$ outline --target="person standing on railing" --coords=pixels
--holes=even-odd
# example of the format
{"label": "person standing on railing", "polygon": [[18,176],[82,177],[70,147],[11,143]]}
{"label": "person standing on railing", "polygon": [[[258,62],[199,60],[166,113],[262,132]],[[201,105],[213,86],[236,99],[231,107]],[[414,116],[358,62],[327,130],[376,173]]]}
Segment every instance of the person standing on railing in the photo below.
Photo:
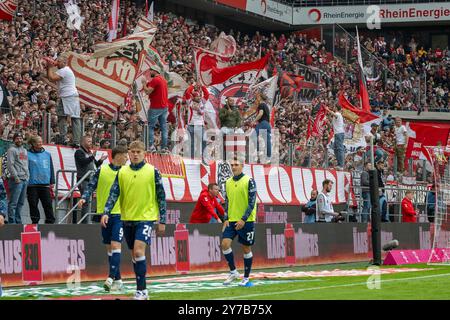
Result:
{"label": "person standing on railing", "polygon": [[28,161],[28,156],[27,151],[23,146],[23,136],[19,133],[14,133],[13,140],[14,144],[8,149],[7,156],[7,167],[10,174],[8,181],[8,186],[10,191],[8,209],[8,223],[13,224],[22,224],[21,211],[24,204],[26,194],[26,190],[29,178]]}
{"label": "person standing on railing", "polygon": [[29,180],[27,190],[27,195],[30,211],[30,216],[33,224],[39,223],[40,217],[40,212],[38,206],[40,200],[45,212],[45,224],[53,224],[55,221],[51,197],[51,190],[55,182],[54,169],[51,155],[43,147],[42,138],[38,136],[31,136],[28,142],[31,147],[28,151],[29,173]]}
{"label": "person standing on railing", "polygon": [[242,117],[240,113],[239,109],[237,105],[235,105],[234,98],[227,96],[225,105],[219,110],[219,118],[221,125],[221,130],[224,135],[232,134],[236,131],[236,133],[243,133],[242,128],[241,130]]}
{"label": "person standing on railing", "polygon": [[405,160],[406,148],[408,141],[408,135],[406,127],[402,125],[402,121],[400,117],[396,117],[395,122],[395,154],[397,158],[397,175],[403,175],[404,171],[404,164]]}
{"label": "person standing on railing", "polygon": [[[109,155],[105,154],[98,160],[95,159],[96,155],[96,151],[92,152],[92,137],[88,136],[83,136],[81,140],[81,144],[80,148],[76,151],[74,155],[77,172],[77,181],[81,180],[85,174],[98,168],[103,164],[103,162]],[[88,186],[89,178],[86,178],[78,187],[80,194],[84,194],[84,192]],[[87,214],[89,209],[88,206],[84,205],[81,211],[81,218]],[[72,218],[73,224],[77,223],[77,213],[78,212],[74,211]],[[88,219],[84,219],[81,223],[87,223]],[[92,200],[87,199],[87,204]]]}
{"label": "person standing on railing", "polygon": [[[47,77],[50,81],[58,83],[58,93],[60,100],[57,106],[58,116],[58,125],[60,133],[60,142],[62,145],[67,134],[67,117],[71,117],[72,129],[72,138],[73,136],[72,146],[77,147],[80,145],[80,140],[82,132],[80,110],[80,104],[78,91],[76,87],[76,81],[74,73],[67,64],[67,57],[63,56],[59,56],[56,62],[55,62],[50,59],[45,59],[47,70]],[[58,71],[56,71],[52,68],[56,66]]]}
{"label": "person standing on railing", "polygon": [[[268,98],[263,92],[258,92],[256,95],[256,99],[258,107],[257,110],[257,115],[255,121],[255,129],[257,138],[257,147],[258,155],[260,163],[269,164],[271,163],[272,150],[271,141],[271,132],[272,128],[270,124],[270,112],[268,104]],[[261,152],[261,147],[259,143],[259,137],[260,133],[266,145],[264,150],[265,152]]]}
{"label": "person standing on railing", "polygon": [[332,123],[334,132],[334,148],[335,156],[337,161],[337,165],[336,169],[341,170],[343,169],[344,165],[345,156],[344,137],[345,132],[344,127],[344,122],[343,117],[340,111],[342,109],[340,105],[335,105],[331,111],[327,106],[325,110],[330,113],[333,117]]}
{"label": "person standing on railing", "polygon": [[[118,173],[120,168],[126,164],[128,157],[128,150],[126,146],[120,145],[112,149],[112,163],[100,167],[92,177],[86,189],[78,203],[78,206],[81,207],[90,199],[94,191],[97,190],[97,211],[98,215],[94,217],[100,221],[100,216],[104,211],[111,187]],[[121,219],[121,211],[120,202],[117,202],[111,212],[111,218],[105,227],[101,227],[103,242],[106,245],[109,263],[109,274],[104,284],[105,292],[122,290],[123,284],[120,272],[121,244],[123,236],[123,225]]]}
{"label": "person standing on railing", "polygon": [[169,101],[168,100],[168,84],[164,77],[161,74],[162,70],[156,65],[152,65],[150,68],[150,75],[152,80],[148,82],[144,78],[142,81],[143,90],[149,96],[150,104],[148,111],[149,140],[150,150],[152,152],[156,152],[156,148],[154,144],[154,130],[157,122],[159,124],[161,135],[161,152],[169,152],[168,147],[168,126],[167,122]]}
{"label": "person standing on railing", "polygon": [[[190,154],[191,158],[203,159],[203,152],[206,146],[206,142],[203,138],[205,129],[205,105],[209,97],[209,92],[205,86],[201,86],[197,84],[192,84],[186,91],[184,95],[184,99],[188,106],[188,113],[187,128],[190,135],[190,148],[191,146]],[[199,142],[197,141],[201,141],[201,150],[195,150]]]}

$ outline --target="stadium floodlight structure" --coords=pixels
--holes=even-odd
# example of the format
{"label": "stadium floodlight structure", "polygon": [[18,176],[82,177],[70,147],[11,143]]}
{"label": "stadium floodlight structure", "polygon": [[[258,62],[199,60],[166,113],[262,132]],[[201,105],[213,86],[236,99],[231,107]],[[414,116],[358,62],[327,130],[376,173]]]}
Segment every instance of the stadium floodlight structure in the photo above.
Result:
{"label": "stadium floodlight structure", "polygon": [[442,159],[443,151],[438,149],[438,147],[425,147],[431,159],[434,179],[435,191],[435,200],[434,227],[431,228],[432,235],[432,249],[428,261],[428,265],[450,265],[450,163]]}

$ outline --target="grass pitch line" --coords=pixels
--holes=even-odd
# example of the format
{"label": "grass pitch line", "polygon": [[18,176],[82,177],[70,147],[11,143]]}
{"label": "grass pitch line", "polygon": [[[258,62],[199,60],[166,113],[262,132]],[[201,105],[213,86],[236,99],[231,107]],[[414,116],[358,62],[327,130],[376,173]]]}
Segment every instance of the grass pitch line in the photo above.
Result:
{"label": "grass pitch line", "polygon": [[[367,280],[363,282],[354,283],[339,285],[327,286],[308,288],[297,289],[293,290],[273,292],[267,293],[251,294],[231,297],[227,296],[227,297],[216,298],[210,300],[231,300],[255,297],[267,296],[285,294],[296,293],[298,292],[309,291],[327,289],[343,287],[349,287],[354,286],[363,285],[367,284]],[[450,276],[450,273],[446,273],[444,274],[432,275],[424,276],[395,279],[380,280],[380,283],[394,282],[398,281],[415,280],[430,278],[444,277]]]}

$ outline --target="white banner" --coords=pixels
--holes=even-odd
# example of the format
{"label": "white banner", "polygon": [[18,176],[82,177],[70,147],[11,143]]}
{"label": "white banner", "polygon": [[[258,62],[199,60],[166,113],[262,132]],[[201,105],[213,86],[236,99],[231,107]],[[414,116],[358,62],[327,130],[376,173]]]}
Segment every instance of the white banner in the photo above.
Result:
{"label": "white banner", "polygon": [[[354,197],[350,194],[351,176],[349,172],[326,169],[302,168],[251,164],[244,167],[244,172],[254,178],[257,186],[257,196],[260,203],[276,205],[294,205],[305,204],[309,199],[312,189],[321,190],[323,179],[331,179],[334,183],[330,196],[334,204],[347,202],[349,196]],[[230,165],[221,161],[211,162],[209,167],[204,166],[200,160],[183,159],[185,177],[168,176],[164,174],[164,168],[159,167],[162,174],[167,200],[171,202],[195,202],[203,189],[211,182],[216,182],[221,186],[232,174]],[[60,170],[76,170],[74,155],[76,149],[61,146],[45,145],[45,149],[52,155],[55,174]],[[63,190],[70,190],[72,183],[70,173],[58,173],[58,189]],[[111,158],[110,150],[98,150],[96,156],[97,160],[105,153]],[[59,196],[63,196],[67,191],[60,191]],[[107,165],[109,161],[108,157],[102,165]],[[76,197],[80,196],[76,193]]]}
{"label": "white banner", "polygon": [[281,3],[269,0],[247,0],[246,10],[248,11],[262,16],[289,24],[292,24],[292,7]]}
{"label": "white banner", "polygon": [[293,7],[277,2],[270,0],[247,0],[246,9],[249,12],[271,19],[281,22],[294,25],[319,25],[339,23],[346,24],[364,24],[371,21],[375,21],[379,13],[380,23],[426,22],[433,21],[450,21],[450,2],[399,4],[372,6],[367,5],[355,6],[304,7]]}
{"label": "white banner", "polygon": [[418,22],[435,21],[450,21],[450,4],[447,2],[440,2],[441,3],[405,4],[401,5],[359,6],[344,6],[324,7],[294,8],[293,21],[293,25],[318,25],[339,23],[346,24],[356,24],[365,23],[376,20],[377,15],[379,15],[380,23]]}

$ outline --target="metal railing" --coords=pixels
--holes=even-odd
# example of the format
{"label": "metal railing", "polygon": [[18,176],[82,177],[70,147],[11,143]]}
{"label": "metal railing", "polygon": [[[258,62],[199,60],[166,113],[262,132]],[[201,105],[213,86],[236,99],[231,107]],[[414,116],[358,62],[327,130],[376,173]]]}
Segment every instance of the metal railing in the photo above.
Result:
{"label": "metal railing", "polygon": [[[77,172],[76,170],[58,170],[56,174],[56,187],[55,196],[54,203],[55,201],[54,208],[55,212],[53,213],[57,216],[58,211],[66,211],[65,216],[58,221],[58,224],[61,224],[78,208],[77,204],[73,204],[74,197],[73,193],[78,187],[82,183],[89,178],[95,172],[92,170],[88,171],[82,178],[75,183],[75,176]],[[65,174],[67,173],[71,174],[71,189],[59,189],[59,178],[60,174]],[[62,198],[58,202],[59,191],[67,191]],[[66,208],[62,208],[61,205],[70,198],[69,204]],[[91,210],[91,203],[92,202],[88,201],[88,214]],[[86,215],[79,221],[83,221],[87,215]],[[70,205],[74,206],[69,210]]]}
{"label": "metal railing", "polygon": [[[385,187],[380,187],[380,201],[382,197],[386,198],[382,201],[386,201],[386,212],[384,222],[402,222],[402,214],[401,205],[402,201],[405,196],[406,191],[412,191],[414,195],[413,203],[415,208],[419,213],[417,217],[417,222],[424,222],[428,221],[428,193],[429,191],[427,185],[423,185],[423,188],[419,188],[415,185],[410,187],[402,187],[390,185],[386,185]],[[346,222],[370,222],[371,218],[371,203],[364,209],[364,204],[366,201],[370,201],[370,196],[368,200],[363,198],[362,191],[367,192],[371,189],[368,187],[362,187],[360,184],[360,176],[361,172],[352,172],[352,177],[353,183],[350,187],[350,191],[355,195],[356,208],[354,208],[353,198],[348,197],[346,205],[346,210],[342,211],[346,219]],[[382,208],[380,205],[380,213],[383,218]],[[362,212],[368,207],[367,212]]]}

